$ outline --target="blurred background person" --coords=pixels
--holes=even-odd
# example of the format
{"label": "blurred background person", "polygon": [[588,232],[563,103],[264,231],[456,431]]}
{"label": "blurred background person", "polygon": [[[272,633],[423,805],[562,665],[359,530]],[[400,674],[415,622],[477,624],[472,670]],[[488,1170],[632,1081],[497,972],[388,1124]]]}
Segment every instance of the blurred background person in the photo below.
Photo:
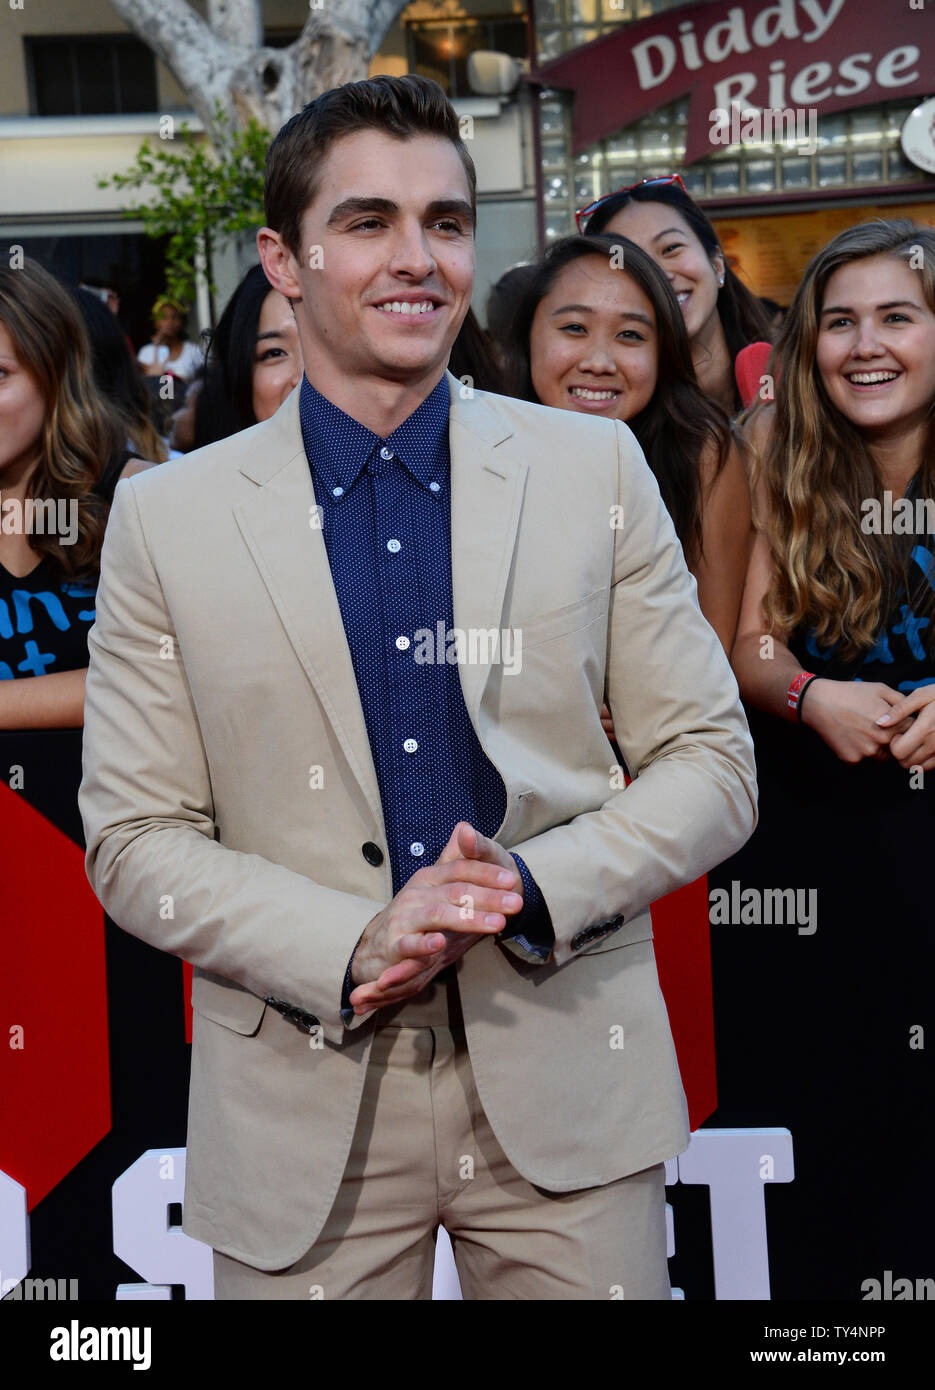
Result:
{"label": "blurred background person", "polygon": [[536,262],[530,261],[511,266],[491,287],[487,296],[485,308],[488,337],[492,344],[494,353],[502,368],[505,364],[507,347],[510,336],[510,331],[520,300],[536,269]]}
{"label": "blurred background person", "polygon": [[[568,236],[552,245],[530,278],[515,313],[508,341],[508,378],[511,394],[550,406],[625,421],[633,431],[654,474],[697,585],[700,607],[729,654],[734,639],[751,538],[750,488],[724,412],[703,393],[696,379],[685,325],[669,281],[647,253],[620,236]],[[614,268],[621,248],[623,268]]]}
{"label": "blurred background person", "polygon": [[[770,982],[743,999],[723,999],[719,1089],[724,1102],[756,1094],[773,1107],[746,1122],[788,1124],[795,1138],[795,1182],[774,1191],[770,1262],[803,1297],[860,1298],[853,1274],[915,1278],[931,1275],[932,1201],[921,1170],[913,1174],[913,1160],[932,1150],[931,1065],[913,1037],[931,1013],[934,917],[927,873],[935,826],[935,230],[903,220],[867,222],[838,234],[809,264],[781,330],[776,349],[776,401],[751,416],[757,532],[732,660],[756,740],[761,824],[747,847],[719,871],[726,884],[789,885],[813,895],[808,929],[761,928],[757,944],[740,943],[736,928],[712,929],[716,980],[718,952],[749,953],[743,977]],[[912,529],[892,523],[892,509],[901,503]]]}
{"label": "blurred background person", "polygon": [[[91,344],[93,376],[99,393],[107,399],[112,412],[125,426],[125,444],[130,456],[140,460],[163,462],[168,456],[167,449],[150,415],[149,400],[138,365],[126,346],[126,341],[115,317],[98,297],[83,288],[73,291]],[[128,459],[112,460],[102,475],[101,486],[112,491],[116,483],[116,476],[111,480],[109,472],[121,473]]]}
{"label": "blurred background person", "polygon": [[[81,316],[71,294],[36,262],[29,260],[19,269],[0,268],[0,729],[74,728],[83,724],[84,680],[88,663],[87,632],[94,619],[94,597],[110,498],[99,487],[104,466],[115,457],[125,457],[126,429],[97,391],[92,374],[89,344]],[[30,502],[44,504],[30,519]]]}
{"label": "blurred background person", "polygon": [[469,308],[450,351],[448,370],[461,381],[472,388],[504,394],[505,384],[495,345],[491,337],[478,322],[473,310]]}
{"label": "blurred background person", "polygon": [[137,356],[147,376],[157,376],[170,374],[185,381],[192,379],[202,365],[203,357],[201,349],[186,338],[186,312],[178,302],[164,296],[156,300],[152,310],[154,329],[151,341],[140,349]]}
{"label": "blurred background person", "polygon": [[194,450],[195,420],[195,409],[204,384],[204,372],[202,371],[189,386],[182,404],[171,416],[169,420],[168,447],[170,459]]}
{"label": "blurred background person", "polygon": [[575,214],[579,231],[620,233],[643,248],[657,262],[671,283],[684,317],[697,378],[702,390],[730,416],[753,402],[770,356],[770,321],[759,300],[746,288],[728,264],[712,224],[686,191],[678,174],[645,180],[607,195]]}
{"label": "blurred background person", "polygon": [[788,311],[786,307],[771,298],[760,296],[759,301],[768,319],[771,338],[775,341],[784,318]]}

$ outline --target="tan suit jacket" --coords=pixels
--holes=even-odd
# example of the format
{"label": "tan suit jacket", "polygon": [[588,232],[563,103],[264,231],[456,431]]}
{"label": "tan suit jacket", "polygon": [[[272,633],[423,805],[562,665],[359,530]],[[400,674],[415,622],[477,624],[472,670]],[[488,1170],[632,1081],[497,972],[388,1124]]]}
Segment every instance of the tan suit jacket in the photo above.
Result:
{"label": "tan suit jacket", "polygon": [[[367,841],[386,847],[379,789],[300,432],[297,389],[269,422],[118,484],[105,540],[87,687],[81,808],[90,882],[110,916],[127,931],[194,964],[194,1029],[184,1230],[261,1270],[288,1266],[311,1246],[328,1215],[348,1157],[377,1013],[343,1027],[339,1007],[346,964],[364,927],[392,896],[388,856],[375,868],[361,853]],[[536,965],[494,939],[474,945],[456,966],[470,1056],[485,1114],[514,1167],[531,1182],[555,1193],[609,1182],[681,1152],[689,1140],[686,1108],[652,949],[649,903],[734,853],[756,824],[753,751],[730,665],[697,604],[695,587],[652,474],[626,425],[462,388],[449,372],[454,627],[521,632],[521,669],[490,661],[458,666],[468,713],[509,794],[498,841],[521,854],[542,890],[555,930],[551,959]],[[598,714],[606,694],[633,783],[624,789]],[[267,995],[298,1005],[322,1021],[310,1037],[264,1001]]]}

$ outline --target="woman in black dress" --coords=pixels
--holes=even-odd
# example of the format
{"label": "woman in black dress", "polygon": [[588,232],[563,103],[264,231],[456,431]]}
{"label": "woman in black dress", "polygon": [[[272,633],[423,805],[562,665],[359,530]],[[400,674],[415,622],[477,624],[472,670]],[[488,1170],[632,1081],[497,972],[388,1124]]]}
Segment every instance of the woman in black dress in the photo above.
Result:
{"label": "woman in black dress", "polygon": [[931,1185],[927,1170],[932,1141],[931,1025],[934,908],[929,870],[935,831],[935,230],[899,220],[869,222],[839,234],[809,265],[778,339],[776,405],[753,416],[755,511],[758,527],[732,660],[755,737],[761,800],[760,826],[747,847],[710,878],[722,900],[763,905],[765,890],[796,890],[784,922],[712,917],[721,1124],[786,1124],[794,1136],[795,1180],[768,1190],[767,1212],[774,1297],[863,1299],[899,1280],[926,1279],[934,1274]]}

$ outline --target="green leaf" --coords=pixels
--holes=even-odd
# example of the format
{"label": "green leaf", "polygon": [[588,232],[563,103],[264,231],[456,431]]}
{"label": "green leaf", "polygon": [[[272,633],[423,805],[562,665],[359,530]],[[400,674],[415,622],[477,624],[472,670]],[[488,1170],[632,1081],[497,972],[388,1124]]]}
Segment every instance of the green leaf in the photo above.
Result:
{"label": "green leaf", "polygon": [[[269,133],[253,118],[245,128],[225,137],[225,148],[220,152],[182,123],[172,141],[143,142],[130,168],[99,180],[98,187],[111,186],[119,190],[142,190],[142,202],[121,208],[122,216],[141,220],[146,235],[155,238],[169,237],[165,267],[166,293],[190,303],[196,292],[195,262],[199,247],[206,241],[212,255],[244,231],[264,224],[263,190],[264,169]],[[230,124],[219,103],[216,118],[223,133]]]}

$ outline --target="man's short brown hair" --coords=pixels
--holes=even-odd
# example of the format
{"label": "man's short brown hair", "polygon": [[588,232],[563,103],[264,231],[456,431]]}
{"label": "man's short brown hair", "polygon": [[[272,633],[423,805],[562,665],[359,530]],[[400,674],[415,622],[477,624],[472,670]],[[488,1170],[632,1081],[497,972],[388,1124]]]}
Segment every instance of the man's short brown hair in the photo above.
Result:
{"label": "man's short brown hair", "polygon": [[281,235],[283,242],[296,257],[300,256],[300,230],[302,215],[318,193],[320,169],[333,143],[342,136],[366,129],[376,129],[403,140],[418,135],[434,135],[449,139],[457,150],[467,176],[473,217],[476,226],[476,174],[473,161],[462,139],[457,114],[440,86],[431,79],[412,74],[401,77],[379,76],[333,88],[317,97],[286,123],[273,140],[266,158],[264,195],[266,224]]}

